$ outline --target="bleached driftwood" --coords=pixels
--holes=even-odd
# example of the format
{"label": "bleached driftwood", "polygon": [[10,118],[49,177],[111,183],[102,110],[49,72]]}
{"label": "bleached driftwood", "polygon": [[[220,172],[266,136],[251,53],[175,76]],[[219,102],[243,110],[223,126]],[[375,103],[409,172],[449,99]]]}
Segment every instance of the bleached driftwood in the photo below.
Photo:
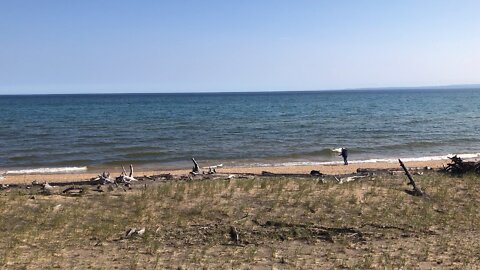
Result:
{"label": "bleached driftwood", "polygon": [[106,171],[103,172],[103,173],[99,175],[95,178],[91,179],[91,181],[96,181],[100,184],[103,185],[108,183],[109,184],[114,183],[115,180],[111,178],[110,177],[110,173]]}
{"label": "bleached driftwood", "polygon": [[365,178],[366,176],[361,175],[357,175],[355,176],[351,176],[343,178],[339,178],[341,179],[335,178],[337,179],[338,179],[339,185],[340,184],[341,184],[354,181],[358,179]]}
{"label": "bleached driftwood", "polygon": [[219,164],[217,165],[205,167],[202,168],[204,169],[208,169],[208,174],[214,174],[216,173],[216,169],[219,168],[223,167],[223,164]]}
{"label": "bleached driftwood", "polygon": [[341,183],[341,181],[338,177],[334,175],[335,176],[333,176],[335,180],[339,183]]}
{"label": "bleached driftwood", "polygon": [[199,166],[195,159],[192,157],[191,159],[194,164],[194,167],[193,165],[191,173],[195,175],[198,174],[202,174],[202,171],[201,171]]}
{"label": "bleached driftwood", "polygon": [[52,186],[47,182],[45,182],[42,186],[42,192],[47,195],[52,194],[53,190],[54,192],[54,187]]}
{"label": "bleached driftwood", "polygon": [[145,234],[146,229],[145,227],[138,229],[134,227],[126,231],[124,238],[128,238],[136,235],[141,236]]}
{"label": "bleached driftwood", "polygon": [[123,171],[121,175],[115,179],[115,182],[118,183],[129,183],[133,181],[139,181],[133,177],[133,165],[130,165],[130,172],[127,176],[127,174],[125,170],[124,166],[122,166]]}

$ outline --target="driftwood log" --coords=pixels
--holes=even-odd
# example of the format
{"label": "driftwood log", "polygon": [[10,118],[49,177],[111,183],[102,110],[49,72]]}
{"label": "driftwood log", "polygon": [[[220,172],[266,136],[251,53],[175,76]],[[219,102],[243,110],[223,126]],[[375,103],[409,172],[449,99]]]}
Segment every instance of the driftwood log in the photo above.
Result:
{"label": "driftwood log", "polygon": [[[216,169],[219,168],[223,167],[223,164],[221,164],[205,167],[201,168],[196,160],[192,157],[191,159],[193,163],[193,166],[191,171],[190,174],[196,176],[194,175],[205,174],[214,174],[216,173]],[[202,170],[203,169],[205,170]],[[207,170],[209,171],[206,171]]]}
{"label": "driftwood log", "polygon": [[204,169],[208,169],[208,172],[206,173],[210,174],[214,174],[216,173],[216,169],[219,168],[223,167],[223,164],[219,164],[217,165],[205,167],[202,168]]}
{"label": "driftwood log", "polygon": [[408,191],[407,193],[408,193],[415,196],[422,196],[426,195],[425,192],[420,189],[416,184],[412,176],[404,164],[400,159],[398,159],[400,164],[406,175],[409,180],[408,185],[412,185],[413,189],[412,191]]}
{"label": "driftwood log", "polygon": [[53,185],[52,187],[48,182],[45,182],[42,186],[42,192],[47,195],[49,195],[53,193],[54,189]]}
{"label": "driftwood log", "polygon": [[118,183],[129,183],[133,181],[138,181],[137,179],[133,177],[133,165],[130,164],[130,173],[127,175],[126,171],[123,165],[122,164],[122,169],[123,171],[121,175],[115,179],[115,182]]}
{"label": "driftwood log", "polygon": [[444,171],[447,172],[454,174],[463,174],[469,172],[471,172],[480,173],[480,162],[466,162],[456,155],[448,158],[451,160],[451,163],[447,164],[447,167],[444,168]]}
{"label": "driftwood log", "polygon": [[191,159],[194,165],[192,168],[192,169],[191,173],[195,175],[196,174],[200,174],[203,172],[200,169],[199,165],[196,160],[192,157]]}
{"label": "driftwood log", "polygon": [[84,192],[84,189],[80,187],[71,186],[73,187],[69,187],[62,191],[62,193],[66,194],[77,195],[78,195]]}
{"label": "driftwood log", "polygon": [[103,173],[99,175],[95,178],[91,179],[91,181],[95,182],[99,182],[97,183],[103,185],[106,184],[110,184],[115,182],[115,179],[110,178],[110,173],[105,171]]}

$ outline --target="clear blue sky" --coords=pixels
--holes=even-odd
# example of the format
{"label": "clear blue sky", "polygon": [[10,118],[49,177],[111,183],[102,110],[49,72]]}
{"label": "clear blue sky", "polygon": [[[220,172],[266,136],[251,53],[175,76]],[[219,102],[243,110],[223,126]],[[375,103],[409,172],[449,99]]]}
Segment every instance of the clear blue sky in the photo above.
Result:
{"label": "clear blue sky", "polygon": [[47,93],[231,91],[292,90],[312,90],[396,86],[436,85],[480,83],[480,1],[447,0],[351,1],[292,1],[270,0],[234,1],[185,0],[157,1],[85,0],[80,1],[50,0],[0,0],[0,94]]}

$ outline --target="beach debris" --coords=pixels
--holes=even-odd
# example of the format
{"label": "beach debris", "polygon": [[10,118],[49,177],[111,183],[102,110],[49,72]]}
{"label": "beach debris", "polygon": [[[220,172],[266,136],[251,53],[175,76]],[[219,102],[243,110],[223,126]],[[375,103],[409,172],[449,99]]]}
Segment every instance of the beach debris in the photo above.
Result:
{"label": "beach debris", "polygon": [[333,175],[333,176],[338,183],[341,183],[341,181],[337,176]]}
{"label": "beach debris", "polygon": [[216,172],[215,168],[213,168],[209,167],[209,169],[207,173],[208,174],[215,174]]}
{"label": "beach debris", "polygon": [[1,184],[0,187],[1,190],[5,189],[9,189],[7,188],[11,187],[7,184]]}
{"label": "beach debris", "polygon": [[229,176],[226,178],[231,179],[232,179],[236,177],[237,176],[233,174],[229,174],[231,175],[227,175]]}
{"label": "beach debris", "polygon": [[406,175],[409,180],[408,185],[412,185],[413,189],[412,191],[408,190],[406,190],[407,193],[414,196],[424,196],[427,194],[419,188],[416,184],[413,178],[408,170],[404,164],[401,160],[402,159],[398,159],[399,162]]}
{"label": "beach debris", "polygon": [[135,228],[130,228],[130,230],[129,228],[125,234],[125,238],[129,238],[130,237],[135,233],[137,229]]}
{"label": "beach debris", "polygon": [[98,181],[99,184],[103,185],[109,183],[109,184],[114,183],[115,180],[110,178],[110,173],[108,171],[104,171],[103,173],[99,175],[95,178],[92,178],[91,181]]}
{"label": "beach debris", "polygon": [[240,243],[240,239],[238,231],[235,226],[230,226],[230,230],[229,233],[231,241],[232,241],[236,244],[239,244]]}
{"label": "beach debris", "polygon": [[262,173],[258,176],[275,177],[292,177],[309,178],[316,176],[309,173],[274,173],[267,171],[262,171]]}
{"label": "beach debris", "polygon": [[42,186],[42,190],[44,194],[50,195],[53,192],[54,188],[55,187],[51,186],[48,182],[45,182]]}
{"label": "beach debris", "polygon": [[130,173],[127,175],[126,171],[123,165],[122,166],[123,171],[121,175],[115,179],[115,182],[118,183],[129,183],[133,181],[139,181],[133,177],[133,166],[134,165],[130,164]]}
{"label": "beach debris", "polygon": [[454,174],[463,174],[469,172],[473,172],[480,173],[480,162],[466,162],[456,155],[452,156],[454,157],[449,157],[450,161],[451,159],[451,163],[447,164],[447,167],[444,167],[444,171],[447,172]]}
{"label": "beach debris", "polygon": [[66,194],[75,195],[79,195],[83,193],[85,189],[73,186],[71,187],[69,187],[62,191],[62,193]]}
{"label": "beach debris", "polygon": [[316,170],[312,170],[310,173],[311,176],[322,176],[323,175],[320,171]]}
{"label": "beach debris", "polygon": [[192,171],[190,173],[194,175],[198,174],[202,174],[202,170],[201,172],[199,165],[196,160],[195,160],[193,156],[191,159],[194,165],[192,168]]}
{"label": "beach debris", "polygon": [[204,169],[208,169],[208,173],[206,174],[214,174],[216,173],[216,169],[219,168],[223,167],[223,164],[220,164],[211,166],[205,167],[202,168]]}
{"label": "beach debris", "polygon": [[404,174],[404,171],[396,170],[395,171],[391,170],[389,171],[390,175],[395,175],[393,176],[397,175],[401,175]]}
{"label": "beach debris", "polygon": [[62,205],[63,204],[57,204],[57,205],[53,207],[53,212],[58,212],[60,209],[61,211]]}
{"label": "beach debris", "polygon": [[144,177],[146,178],[153,181],[166,180],[173,180],[174,178],[174,176],[170,173],[166,173],[162,174],[152,175],[147,178],[148,177]]}
{"label": "beach debris", "polygon": [[129,238],[134,236],[136,235],[141,236],[145,234],[146,228],[145,227],[138,229],[134,227],[133,227],[129,229],[128,229],[125,234],[125,238]]}
{"label": "beach debris", "polygon": [[137,235],[141,236],[145,233],[146,229],[144,226],[143,228],[142,228],[136,232],[137,234]]}
{"label": "beach debris", "polygon": [[343,178],[337,179],[339,178],[336,178],[339,184],[341,184],[354,181],[358,179],[364,178],[367,177],[362,175],[358,176],[360,175],[354,175],[356,176],[351,176]]}

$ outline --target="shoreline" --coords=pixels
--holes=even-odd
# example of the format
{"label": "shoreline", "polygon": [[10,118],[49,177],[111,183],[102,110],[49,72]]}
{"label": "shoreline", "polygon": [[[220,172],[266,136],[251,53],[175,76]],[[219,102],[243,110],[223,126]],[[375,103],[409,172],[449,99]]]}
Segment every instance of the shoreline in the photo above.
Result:
{"label": "shoreline", "polygon": [[[331,174],[335,175],[355,173],[358,168],[381,169],[400,169],[398,162],[373,162],[371,163],[352,163],[348,165],[338,164],[307,165],[285,166],[262,166],[240,167],[224,167],[216,169],[217,173],[227,174],[240,173],[260,174],[264,171],[280,174],[282,173],[289,174],[308,174],[313,170],[317,170],[325,174]],[[95,172],[55,173],[39,174],[6,174],[2,180],[0,177],[0,184],[31,184],[33,181],[55,183],[56,182],[70,182],[90,179],[95,177],[104,170],[99,170]],[[189,167],[184,169],[156,170],[152,169],[142,170],[135,170],[134,175],[138,176],[162,174],[169,173],[176,176],[183,175],[187,175],[190,171]],[[448,160],[431,160],[427,161],[405,161],[406,167],[430,167],[434,169],[440,169],[450,161]],[[114,176],[120,175],[121,170],[119,169],[109,171]]]}

